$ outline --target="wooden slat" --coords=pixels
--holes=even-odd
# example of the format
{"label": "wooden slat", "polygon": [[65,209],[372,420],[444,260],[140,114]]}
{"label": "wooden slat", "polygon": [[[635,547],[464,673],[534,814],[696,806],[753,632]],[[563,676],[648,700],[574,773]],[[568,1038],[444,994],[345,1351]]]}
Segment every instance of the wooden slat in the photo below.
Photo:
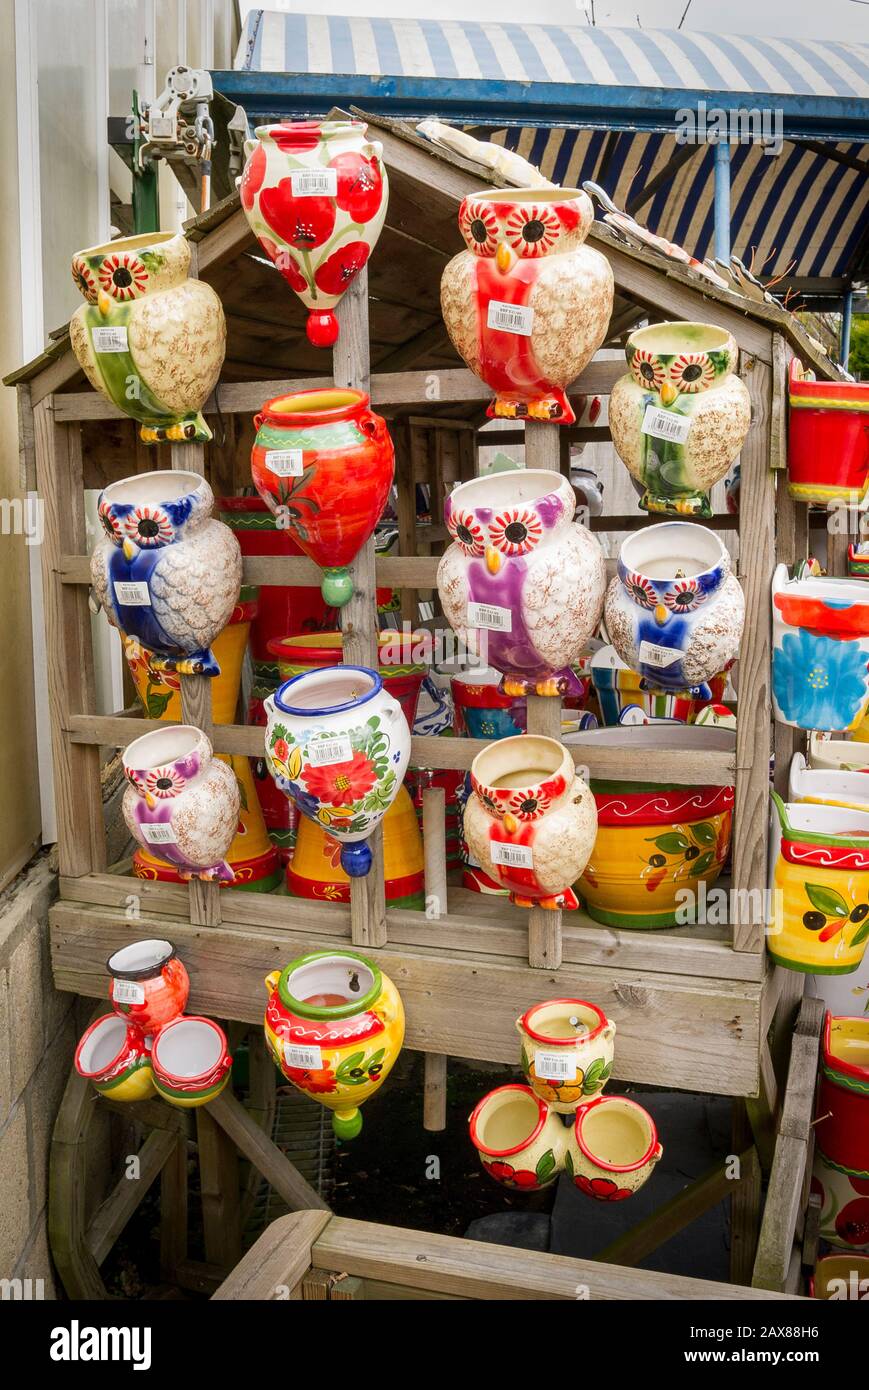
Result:
{"label": "wooden slat", "polygon": [[[241,1228],[238,1155],[234,1144],[218,1123],[214,1108],[223,1097],[196,1109],[197,1142],[198,1146],[201,1202],[205,1255],[207,1262],[223,1269],[232,1269],[241,1257]],[[232,1097],[231,1104],[238,1104]]]}
{"label": "wooden slat", "polygon": [[209,1103],[208,1110],[210,1116],[257,1169],[285,1202],[295,1210],[328,1210],[327,1205],[284,1154],[262,1130],[244,1108],[227,1089]]}
{"label": "wooden slat", "polygon": [[329,1211],[300,1211],[288,1214],[271,1223],[263,1234],[212,1296],[215,1301],[245,1300],[284,1301],[310,1268],[312,1244],[331,1219]]}
{"label": "wooden slat", "polygon": [[154,1130],[147,1137],[137,1156],[139,1173],[132,1179],[125,1173],[95,1213],[87,1232],[87,1242],[96,1264],[101,1265],[177,1147],[176,1135],[167,1130]]}

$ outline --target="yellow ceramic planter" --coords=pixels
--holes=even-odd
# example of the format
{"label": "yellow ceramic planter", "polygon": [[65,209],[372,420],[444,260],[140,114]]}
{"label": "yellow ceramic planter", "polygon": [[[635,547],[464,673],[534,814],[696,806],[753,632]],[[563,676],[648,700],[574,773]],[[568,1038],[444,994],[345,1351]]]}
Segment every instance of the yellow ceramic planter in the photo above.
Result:
{"label": "yellow ceramic planter", "polygon": [[[425,907],[424,864],[423,845],[416,811],[407,789],[402,786],[383,819],[383,843],[385,895],[390,906],[421,910]],[[292,895],[320,901],[350,903],[350,879],[340,864],[340,844],[318,823],[301,817],[293,856],[287,868],[287,885]]]}
{"label": "yellow ceramic planter", "polygon": [[132,1102],[150,1099],[155,1093],[150,1048],[143,1032],[118,1014],[112,1013],[99,1018],[87,1028],[77,1046],[74,1062],[78,1074],[91,1082],[97,1091],[115,1101]]}
{"label": "yellow ceramic planter", "polygon": [[857,1254],[829,1254],[818,1260],[810,1286],[810,1293],[813,1298],[825,1300],[858,1301],[869,1300],[869,1256]]}
{"label": "yellow ceramic planter", "polygon": [[469,1119],[470,1136],[486,1172],[503,1186],[528,1192],[541,1190],[554,1182],[563,1166],[567,1131],[552,1109],[528,1085],[510,1084],[498,1088],[487,1094],[476,1106]]}
{"label": "yellow ceramic planter", "polygon": [[566,1170],[576,1186],[587,1195],[601,1201],[621,1201],[633,1195],[647,1180],[663,1152],[652,1117],[637,1103],[623,1096],[601,1096],[578,1108],[572,1129],[568,1132],[565,1159]]}
{"label": "yellow ceramic planter", "polygon": [[562,1114],[572,1113],[580,1103],[600,1093],[612,1073],[615,1026],[597,1006],[579,999],[556,999],[532,1006],[516,1023],[521,1040],[521,1062],[524,1075],[535,1095],[548,1104],[551,1109]]}

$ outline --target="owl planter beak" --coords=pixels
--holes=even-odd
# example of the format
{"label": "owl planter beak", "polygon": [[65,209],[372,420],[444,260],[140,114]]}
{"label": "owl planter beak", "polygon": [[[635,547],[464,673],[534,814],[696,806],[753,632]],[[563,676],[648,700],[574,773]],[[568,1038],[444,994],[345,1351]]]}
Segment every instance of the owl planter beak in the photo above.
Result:
{"label": "owl planter beak", "polygon": [[132,563],[139,554],[139,549],[131,539],[125,538],[122,543],[123,554],[128,563]]}
{"label": "owl planter beak", "polygon": [[665,605],[659,604],[655,607],[654,614],[655,620],[658,625],[663,627],[667,621],[668,615],[668,611]]}
{"label": "owl planter beak", "polygon": [[485,552],[485,561],[487,569],[491,575],[495,575],[498,573],[501,565],[501,556],[496,548],[487,544]]}
{"label": "owl planter beak", "polygon": [[514,254],[506,242],[501,241],[498,245],[496,255],[496,264],[499,271],[503,274],[508,273],[512,266],[514,259]]}
{"label": "owl planter beak", "polygon": [[110,297],[104,290],[100,289],[97,295],[97,307],[102,317],[108,318],[111,312],[114,303]]}
{"label": "owl planter beak", "polygon": [[520,828],[517,819],[509,812],[505,814],[503,821],[504,827],[508,834],[515,835]]}
{"label": "owl planter beak", "polygon": [[662,402],[666,407],[672,405],[678,396],[678,392],[674,385],[668,381],[665,381],[660,388],[660,394]]}

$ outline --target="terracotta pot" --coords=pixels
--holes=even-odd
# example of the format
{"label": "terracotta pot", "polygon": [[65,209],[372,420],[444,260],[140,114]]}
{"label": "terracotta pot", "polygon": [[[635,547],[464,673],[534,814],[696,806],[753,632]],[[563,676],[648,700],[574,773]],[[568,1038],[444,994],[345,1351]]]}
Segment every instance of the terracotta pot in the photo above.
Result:
{"label": "terracotta pot", "polygon": [[[422,839],[415,809],[406,788],[402,786],[383,819],[383,838],[385,897],[390,906],[419,910],[425,907],[424,861]],[[341,845],[313,820],[303,817],[299,824],[293,856],[286,870],[287,887],[294,896],[316,900],[350,903],[350,879],[343,869],[340,860]]]}
{"label": "terracotta pot", "polygon": [[601,1201],[619,1201],[629,1198],[647,1181],[663,1152],[652,1117],[640,1105],[624,1096],[601,1096],[578,1107],[573,1128],[567,1134],[565,1161],[566,1171],[576,1187],[587,1195]]}
{"label": "terracotta pot", "polygon": [[225,1035],[220,1027],[211,1019],[194,1016],[183,1016],[167,1024],[155,1036],[152,1051],[152,1064],[156,1089],[163,1099],[180,1108],[193,1108],[206,1104],[221,1093],[229,1080],[232,1063]]}
{"label": "terracotta pot", "polygon": [[107,961],[107,969],[112,979],[109,996],[115,1011],[137,1026],[146,1034],[151,1034],[184,1011],[189,993],[189,977],[171,942],[161,939],[148,939],[132,943],[113,953]]}
{"label": "terracotta pot", "polygon": [[663,721],[693,724],[700,712],[711,704],[722,702],[727,682],[727,673],[718,673],[694,690],[666,691],[656,688],[653,681],[630,669],[621,659],[613,646],[607,645],[595,653],[591,661],[591,676],[604,724],[611,727],[620,726],[626,713],[639,709],[644,718],[654,722]]}
{"label": "terracotta pot", "polygon": [[89,1026],[80,1040],[76,1049],[74,1064],[78,1074],[92,1083],[98,1092],[118,1101],[131,1102],[149,1099],[155,1092],[152,1070],[150,1049],[143,1032],[137,1027],[113,1013],[102,1016]]}
{"label": "terracotta pot", "polygon": [[[420,692],[427,668],[423,663],[401,659],[401,635],[390,628],[377,634],[380,658],[377,670],[383,682],[384,689],[399,703],[407,721],[409,732],[413,732]],[[340,631],[316,634],[292,636],[269,641],[269,652],[277,660],[280,677],[283,682],[310,670],[339,665],[343,659],[343,637]]]}
{"label": "terracotta pot", "polygon": [[515,1022],[521,1041],[521,1064],[526,1080],[538,1098],[546,1102],[552,1110],[562,1114],[572,1114],[580,1103],[600,1093],[612,1072],[616,1027],[597,1006],[579,999],[555,999],[533,1006]]}
{"label": "terracotta pot", "polygon": [[257,431],[251,458],[252,477],[258,492],[277,518],[278,525],[288,528],[306,555],[325,570],[321,588],[325,602],[339,608],[351,598],[353,585],[348,566],[371,536],[382,513],[393,480],[394,450],[385,422],[369,408],[369,397],[361,391],[333,388],[292,394],[268,400],[254,422]]}
{"label": "terracotta pot", "polygon": [[869,1017],[834,1017],[828,1012],[826,1016],[822,1052],[821,1077],[814,1136],[819,1150],[828,1164],[851,1176],[865,1181],[869,1196]]}
{"label": "terracotta pot", "polygon": [[796,728],[833,731],[854,729],[861,723],[869,707],[869,588],[860,580],[827,578],[801,572],[792,579],[782,563],[775,570],[772,586],[773,640],[772,663],[772,691],[775,719]]}
{"label": "terracotta pot", "polygon": [[509,1084],[492,1090],[477,1104],[469,1119],[470,1136],[484,1169],[490,1177],[507,1188],[527,1192],[539,1191],[551,1185],[563,1167],[566,1131],[555,1113],[527,1085]]}
{"label": "terracotta pot", "polygon": [[816,381],[811,373],[806,373],[800,360],[791,358],[789,372],[788,487],[791,496],[801,501],[827,504],[837,501],[850,506],[862,506],[869,490],[869,384],[837,381]]}
{"label": "terracotta pot", "polygon": [[613,304],[613,275],[607,259],[584,243],[595,215],[589,197],[580,189],[536,188],[486,190],[466,196],[459,210],[459,226],[468,248],[449,261],[441,281],[441,304],[444,321],[456,351],[496,394],[486,413],[494,417],[551,420],[570,425],[576,419],[564,391],[589,362],[606,337]]}

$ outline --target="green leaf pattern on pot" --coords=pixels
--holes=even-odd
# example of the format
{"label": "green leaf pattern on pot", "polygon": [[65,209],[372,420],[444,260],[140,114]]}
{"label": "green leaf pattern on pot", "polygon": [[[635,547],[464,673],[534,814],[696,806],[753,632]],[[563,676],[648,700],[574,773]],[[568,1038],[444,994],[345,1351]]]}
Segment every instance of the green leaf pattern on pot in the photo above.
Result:
{"label": "green leaf pattern on pot", "polygon": [[[717,828],[715,824],[708,822],[675,826],[669,830],[646,839],[653,847],[641,876],[647,880],[647,885],[651,890],[673,870],[672,878],[696,878],[710,871],[715,865],[720,841],[723,848],[719,858],[723,860],[725,823],[722,819]],[[672,859],[680,861],[673,865]]]}
{"label": "green leaf pattern on pot", "polygon": [[362,1051],[356,1052],[342,1062],[336,1069],[336,1079],[338,1083],[347,1086],[360,1086],[376,1079],[382,1069],[382,1065],[385,1054],[385,1048],[381,1048],[368,1056]]}
{"label": "green leaf pattern on pot", "polygon": [[592,1094],[603,1084],[607,1070],[604,1058],[598,1057],[591,1062],[585,1073],[582,1087],[584,1096]]}
{"label": "green leaf pattern on pot", "polygon": [[538,1182],[542,1185],[548,1182],[554,1173],[556,1168],[556,1160],[552,1149],[548,1149],[541,1157],[536,1164],[535,1172]]}
{"label": "green leaf pattern on pot", "polygon": [[847,917],[849,913],[849,908],[845,899],[835,890],[822,885],[806,883],[805,888],[807,896],[814,907],[825,916]]}

